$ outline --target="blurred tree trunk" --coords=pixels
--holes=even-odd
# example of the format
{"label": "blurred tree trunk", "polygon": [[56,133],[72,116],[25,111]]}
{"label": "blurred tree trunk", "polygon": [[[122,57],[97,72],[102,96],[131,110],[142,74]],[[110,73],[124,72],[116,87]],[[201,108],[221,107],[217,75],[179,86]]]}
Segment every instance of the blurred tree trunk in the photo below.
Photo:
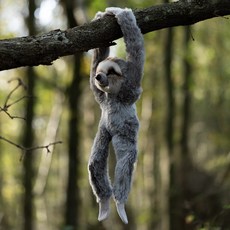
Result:
{"label": "blurred tree trunk", "polygon": [[[33,188],[34,168],[34,164],[33,155],[32,151],[25,153],[23,161],[24,173],[23,177],[24,195],[24,204],[23,211],[24,217],[23,230],[30,230],[34,229],[34,219],[33,196]],[[32,124],[34,117],[34,109],[35,105],[34,102],[35,94],[34,90],[36,78],[33,68],[30,67],[26,69],[26,74],[28,90],[28,94],[32,98],[26,101],[26,124],[23,130],[23,134],[22,139],[23,146],[28,147],[32,146],[34,139]],[[26,20],[29,35],[33,35],[36,34],[35,27],[35,22],[34,13],[36,9],[35,0],[28,0],[28,4],[29,12],[28,16]]]}
{"label": "blurred tree trunk", "polygon": [[80,92],[80,84],[81,78],[80,74],[81,60],[82,54],[80,53],[75,55],[73,63],[74,67],[73,76],[72,80],[68,89],[68,103],[69,109],[68,134],[68,152],[69,162],[68,169],[67,192],[66,208],[65,217],[65,222],[66,226],[72,226],[72,229],[77,229],[77,226],[79,226],[79,220],[81,208],[80,193],[80,189],[78,184],[78,180],[80,176],[80,168],[81,170],[80,161],[80,151],[79,147],[80,143],[80,133],[79,129],[80,123],[79,119],[80,115],[80,110],[79,106],[81,93]]}
{"label": "blurred tree trunk", "polygon": [[192,74],[191,65],[189,59],[190,54],[189,43],[189,39],[191,38],[190,27],[188,26],[184,28],[184,49],[185,55],[184,53],[183,69],[184,71],[183,75],[184,79],[183,90],[183,97],[184,99],[182,111],[183,112],[182,116],[182,120],[181,141],[181,150],[182,162],[188,160],[189,154],[189,148],[188,144],[189,140],[188,134],[189,136],[189,130],[190,118],[191,110],[190,112],[191,102],[191,74]]}
{"label": "blurred tree trunk", "polygon": [[[33,228],[34,221],[33,208],[33,194],[32,190],[33,190],[34,168],[33,152],[31,151],[27,151],[23,159],[24,175],[23,179],[24,193],[24,225],[23,229],[26,230],[32,230]],[[31,99],[27,101],[26,108],[26,126],[23,132],[23,146],[27,147],[31,146],[34,141],[33,129],[32,128],[32,123],[34,115],[34,101],[35,100]],[[34,97],[34,87],[35,75],[33,69],[29,67],[26,74],[27,75],[28,83],[28,92],[30,96]]]}
{"label": "blurred tree trunk", "polygon": [[167,107],[166,130],[166,138],[167,150],[169,157],[170,161],[169,168],[169,222],[169,228],[173,230],[180,230],[180,222],[179,218],[178,213],[180,213],[180,200],[179,202],[180,195],[177,178],[177,169],[178,165],[177,158],[174,151],[175,146],[174,145],[174,137],[175,129],[174,131],[175,113],[175,104],[174,85],[172,73],[173,48],[174,34],[174,28],[169,28],[166,32],[165,55],[165,78],[166,82],[167,102],[168,102]]}
{"label": "blurred tree trunk", "polygon": [[[182,208],[181,199],[181,195],[179,179],[179,163],[180,161],[175,151],[175,145],[174,140],[175,130],[174,126],[175,120],[175,112],[176,108],[175,103],[175,88],[172,73],[173,50],[174,34],[174,28],[168,28],[166,33],[165,56],[165,70],[166,84],[168,107],[166,125],[166,133],[167,149],[170,161],[169,168],[169,229],[175,230],[183,230],[181,222]],[[170,1],[165,0],[166,3]]]}
{"label": "blurred tree trunk", "polygon": [[[166,142],[168,155],[170,160],[169,169],[169,207],[169,223],[170,229],[175,229],[180,230],[177,217],[175,211],[178,211],[178,200],[177,202],[178,196],[176,186],[177,182],[176,181],[176,158],[174,152],[174,130],[175,110],[175,106],[174,85],[172,73],[173,48],[174,34],[174,29],[169,27],[166,31],[166,37],[164,55],[165,53],[165,79],[166,83],[167,103],[166,132]],[[170,2],[167,0],[165,0],[165,3]]]}
{"label": "blurred tree trunk", "polygon": [[[80,142],[80,107],[81,87],[80,89],[81,77],[81,67],[82,53],[78,52],[74,56],[72,64],[73,68],[72,75],[72,79],[69,86],[67,91],[68,103],[69,116],[68,127],[68,158],[69,158],[67,186],[67,192],[65,216],[65,226],[71,229],[79,229],[80,227],[81,204],[80,197],[80,190],[78,180],[80,176],[80,168],[81,170],[80,161],[80,148],[79,150]],[[63,1],[63,5],[66,11],[67,18],[68,22],[68,27],[70,28],[78,26],[78,24],[74,16],[74,11],[76,7],[74,0],[66,0],[68,1]]]}
{"label": "blurred tree trunk", "polygon": [[184,100],[182,106],[182,119],[181,134],[180,147],[181,151],[180,156],[181,160],[180,161],[180,183],[181,191],[180,198],[182,207],[181,211],[182,213],[181,217],[182,217],[181,221],[183,229],[190,229],[186,222],[186,214],[187,216],[185,204],[188,198],[190,201],[190,191],[188,190],[186,185],[187,183],[189,173],[192,171],[192,160],[189,155],[189,132],[190,122],[191,110],[190,112],[191,104],[191,83],[192,77],[191,79],[192,72],[190,60],[189,61],[190,56],[189,41],[191,37],[190,28],[189,26],[184,28],[184,34],[183,48],[184,52],[183,65],[183,76],[184,80],[183,87],[183,95],[182,95]]}
{"label": "blurred tree trunk", "polygon": [[180,151],[178,154],[172,152],[171,165],[170,172],[170,176],[171,180],[170,187],[171,191],[170,196],[170,229],[184,230],[187,229],[185,220],[186,220],[185,205],[187,195],[185,194],[186,190],[186,177],[187,173],[191,168],[191,162],[189,159],[189,148],[188,144],[189,140],[188,136],[189,132],[190,111],[191,97],[190,89],[191,85],[191,66],[189,60],[189,40],[191,36],[189,27],[185,27],[184,32],[184,41],[182,45],[184,50],[183,69],[183,76],[184,80],[183,87],[183,97],[182,112],[181,116],[182,122],[181,130]]}
{"label": "blurred tree trunk", "polygon": [[174,141],[173,142],[174,126],[175,101],[174,96],[174,84],[172,74],[172,69],[173,49],[173,28],[168,28],[166,34],[165,55],[165,78],[166,82],[167,102],[168,100],[167,109],[166,129],[166,133],[167,147],[170,154],[171,155],[173,155]]}

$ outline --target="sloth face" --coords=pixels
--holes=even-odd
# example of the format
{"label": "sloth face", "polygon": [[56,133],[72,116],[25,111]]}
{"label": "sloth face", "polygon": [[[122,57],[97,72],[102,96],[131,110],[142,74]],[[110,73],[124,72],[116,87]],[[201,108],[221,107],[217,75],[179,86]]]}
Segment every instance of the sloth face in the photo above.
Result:
{"label": "sloth face", "polygon": [[121,87],[121,85],[124,79],[123,79],[120,67],[119,66],[119,65],[111,60],[105,60],[101,62],[100,62],[97,68],[95,78],[95,84],[98,89],[104,92],[110,93],[113,94],[117,94],[119,91]]}

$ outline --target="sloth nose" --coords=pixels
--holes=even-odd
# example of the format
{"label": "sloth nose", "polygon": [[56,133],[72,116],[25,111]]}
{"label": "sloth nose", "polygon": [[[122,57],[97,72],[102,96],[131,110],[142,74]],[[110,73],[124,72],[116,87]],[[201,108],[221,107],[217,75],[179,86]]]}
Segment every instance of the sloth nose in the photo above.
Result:
{"label": "sloth nose", "polygon": [[100,81],[102,77],[101,74],[97,74],[99,75],[96,75],[95,79],[96,77],[96,80]]}

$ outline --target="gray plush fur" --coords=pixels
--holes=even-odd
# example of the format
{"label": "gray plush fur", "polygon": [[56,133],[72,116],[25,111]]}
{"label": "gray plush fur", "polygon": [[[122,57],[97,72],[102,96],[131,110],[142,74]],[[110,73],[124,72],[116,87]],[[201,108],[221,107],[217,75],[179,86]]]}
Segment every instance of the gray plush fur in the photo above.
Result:
{"label": "gray plush fur", "polygon": [[[116,17],[117,21],[121,28],[124,38],[127,53],[126,60],[115,58],[108,58],[109,52],[109,48],[105,47],[94,49],[94,52],[91,67],[90,82],[90,86],[94,94],[96,100],[99,104],[102,112],[97,134],[94,141],[88,166],[89,172],[90,183],[100,205],[109,200],[112,195],[118,204],[124,204],[127,200],[131,185],[133,170],[137,155],[137,137],[139,126],[135,103],[139,98],[142,91],[141,87],[141,83],[144,61],[144,48],[143,37],[140,30],[137,25],[135,17],[133,13],[130,9],[113,8],[107,8],[105,13],[100,13],[95,17],[101,18],[108,14]],[[108,169],[107,164],[110,140],[112,142],[116,156],[116,164],[114,182],[112,186],[108,174]],[[99,63],[105,60],[111,60],[112,67],[118,64],[122,75],[114,73],[110,75],[105,69],[97,70]],[[98,86],[95,82],[105,87],[109,84],[106,78],[111,79],[111,86],[117,87],[115,91],[111,93]],[[99,70],[103,80],[99,82],[95,79]],[[98,218],[101,220],[107,218],[102,216]],[[115,81],[119,81],[118,86],[112,85],[118,83]],[[106,65],[110,66],[110,61]],[[122,221],[127,223],[127,219]]]}

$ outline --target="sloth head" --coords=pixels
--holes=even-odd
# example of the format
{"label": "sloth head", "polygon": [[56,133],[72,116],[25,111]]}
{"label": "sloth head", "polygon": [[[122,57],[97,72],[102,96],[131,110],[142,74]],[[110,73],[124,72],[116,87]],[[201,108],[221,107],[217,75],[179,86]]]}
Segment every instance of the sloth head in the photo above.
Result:
{"label": "sloth head", "polygon": [[116,63],[111,59],[107,59],[103,61],[98,64],[95,77],[95,84],[98,89],[104,92],[110,93],[113,94],[117,94],[119,91],[124,80],[123,76],[122,78],[122,73],[120,68],[118,64]]}

